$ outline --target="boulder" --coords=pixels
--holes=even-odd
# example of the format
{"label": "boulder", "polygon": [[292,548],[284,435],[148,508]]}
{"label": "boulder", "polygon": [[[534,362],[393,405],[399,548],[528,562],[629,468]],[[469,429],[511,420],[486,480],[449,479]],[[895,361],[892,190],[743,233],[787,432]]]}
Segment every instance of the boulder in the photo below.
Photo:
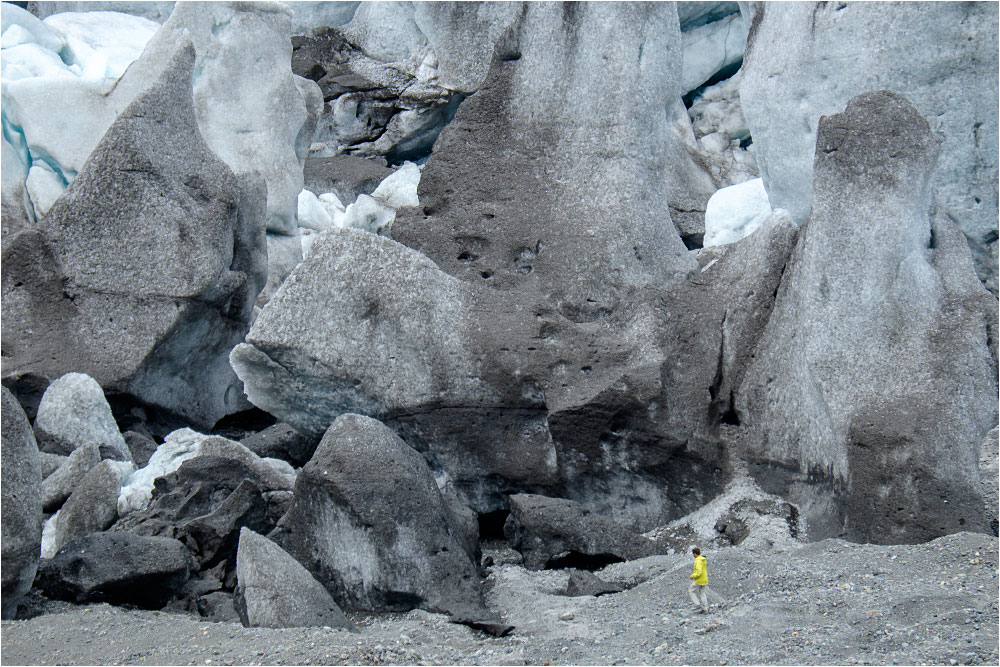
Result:
{"label": "boulder", "polygon": [[896,93],[866,93],[851,100],[844,112],[820,119],[813,172],[812,211],[782,278],[774,309],[743,379],[735,388],[734,411],[748,433],[743,449],[765,491],[787,496],[804,510],[813,540],[837,534],[853,540],[883,543],[922,542],[954,531],[987,529],[976,464],[983,436],[997,422],[997,360],[990,341],[996,337],[997,302],[976,279],[962,234],[940,209],[931,218],[931,191],[940,141],[914,106]]}
{"label": "boulder", "polygon": [[55,553],[72,540],[97,532],[103,531],[112,525],[117,517],[117,505],[121,484],[122,473],[121,464],[110,460],[105,460],[90,470],[81,480],[59,511],[55,529],[55,534],[51,550]]}
{"label": "boulder", "polygon": [[306,569],[287,553],[267,538],[244,527],[240,533],[236,562],[237,574],[237,586],[234,598],[239,617],[244,626],[277,628],[326,626],[353,630],[354,626],[346,617],[328,592]]}
{"label": "boulder", "polygon": [[603,595],[621,592],[627,589],[621,584],[606,582],[598,577],[592,572],[586,570],[570,569],[566,589],[563,594],[570,597],[585,596],[598,597]]}
{"label": "boulder", "polygon": [[99,447],[95,444],[87,444],[74,450],[60,467],[41,482],[40,491],[43,510],[47,512],[52,512],[59,508],[63,503],[73,492],[88,473],[101,462]]}
{"label": "boulder", "polygon": [[237,622],[239,618],[234,602],[233,595],[229,593],[220,591],[215,591],[197,598],[196,603],[196,608],[199,614],[208,621],[219,622]]}
{"label": "boulder", "polygon": [[486,618],[476,563],[468,556],[461,542],[449,529],[448,509],[423,458],[379,421],[350,413],[337,419],[325,434],[314,455],[296,480],[292,506],[274,535],[275,541],[306,567],[333,596],[341,608],[380,611],[403,611],[420,608],[461,618]]}
{"label": "boulder", "polygon": [[548,567],[558,567],[563,563],[579,561],[581,566],[602,567],[610,563],[644,557],[654,554],[654,543],[639,534],[631,532],[607,517],[593,513],[574,501],[528,494],[510,495],[510,514],[504,526],[504,534],[510,544],[523,555],[525,568],[539,570]]}
{"label": "boulder", "polygon": [[145,509],[149,504],[156,480],[177,470],[185,461],[198,456],[214,456],[239,462],[242,469],[249,470],[255,483],[264,491],[287,490],[292,488],[295,478],[295,471],[287,462],[259,457],[237,442],[218,436],[205,435],[186,428],[169,433],[163,444],[154,452],[146,466],[131,474],[123,487],[119,502],[119,514],[124,515],[136,510]]}
{"label": "boulder", "polygon": [[46,452],[39,452],[41,476],[42,481],[53,473],[66,462],[68,456],[59,455]]}
{"label": "boulder", "polygon": [[23,410],[9,390],[3,386],[0,411],[2,415],[0,472],[2,476],[2,562],[2,619],[13,619],[20,601],[31,587],[38,563],[42,528],[42,505],[39,490],[41,476],[38,450],[31,427]]}
{"label": "boulder", "polygon": [[[200,423],[211,424],[242,403],[242,393],[224,355],[245,335],[254,301],[264,282],[262,203],[263,183],[239,180],[200,140],[190,89],[194,50],[184,41],[165,58],[164,72],[157,84],[133,102],[106,133],[78,177],[35,229],[23,232],[10,242],[3,255],[4,377],[32,373],[55,378],[72,369],[90,375],[109,394],[124,394]],[[153,248],[156,253],[156,271],[149,271]]]}
{"label": "boulder", "polygon": [[274,527],[274,520],[269,517],[261,489],[266,486],[264,478],[246,461],[225,456],[224,452],[211,453],[203,452],[184,460],[176,470],[157,478],[147,507],[127,513],[113,526],[113,530],[145,535],[177,538],[187,545],[202,570],[209,568],[232,556],[236,548],[240,528],[246,526],[257,531],[267,531]]}
{"label": "boulder", "polygon": [[132,460],[137,467],[141,468],[147,465],[151,457],[159,446],[154,439],[147,434],[134,430],[128,430],[121,434],[129,450]]}
{"label": "boulder", "polygon": [[51,559],[43,560],[40,566],[36,585],[47,597],[78,602],[106,602],[112,604],[132,604],[147,608],[159,608],[182,588],[189,575],[189,555],[184,545],[176,540],[164,537],[149,537],[117,532],[93,533],[69,543]]}
{"label": "boulder", "polygon": [[[807,3],[748,3],[752,26],[744,63],[740,96],[764,183],[773,207],[787,209],[798,224],[806,221],[813,206],[814,154],[820,117],[842,111],[850,99],[866,91],[890,89],[906,97],[944,141],[931,178],[931,189],[936,191],[940,210],[957,224],[967,238],[981,280],[997,295],[997,210],[998,74],[994,62],[998,47],[998,10],[996,5],[943,3],[926,6],[913,4],[857,3],[815,5]],[[851,67],[846,67],[841,55],[851,53]],[[974,90],[982,95],[967,95]]]}
{"label": "boulder", "polygon": [[242,445],[258,456],[278,459],[289,462],[299,467],[305,464],[311,457],[317,445],[317,440],[303,435],[286,423],[278,423],[240,441]]}
{"label": "boulder", "polygon": [[34,428],[41,449],[55,454],[68,455],[82,445],[97,443],[102,460],[108,458],[121,461],[131,461],[131,453],[118,428],[102,389],[94,379],[82,373],[68,373],[50,384],[46,390],[39,405]]}

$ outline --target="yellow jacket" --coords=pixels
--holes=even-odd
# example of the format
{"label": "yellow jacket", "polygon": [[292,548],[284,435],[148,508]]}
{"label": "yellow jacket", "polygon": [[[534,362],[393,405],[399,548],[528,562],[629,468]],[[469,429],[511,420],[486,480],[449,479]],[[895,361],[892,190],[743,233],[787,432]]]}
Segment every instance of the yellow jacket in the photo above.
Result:
{"label": "yellow jacket", "polygon": [[697,585],[704,586],[708,585],[708,580],[706,558],[700,555],[695,558],[693,571],[689,578],[694,580]]}

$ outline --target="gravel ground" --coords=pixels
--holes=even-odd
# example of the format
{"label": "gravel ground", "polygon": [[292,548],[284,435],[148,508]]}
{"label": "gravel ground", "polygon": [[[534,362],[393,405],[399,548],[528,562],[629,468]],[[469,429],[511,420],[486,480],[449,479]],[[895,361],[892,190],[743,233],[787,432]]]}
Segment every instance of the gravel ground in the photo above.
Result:
{"label": "gravel ground", "polygon": [[350,616],[359,625],[359,633],[327,629],[248,629],[232,623],[209,623],[187,616],[98,605],[82,606],[36,601],[34,618],[2,622],[2,664],[41,664],[500,664],[998,664],[998,539],[964,532],[921,545],[897,546],[856,545],[837,540],[774,549],[734,547],[707,552],[711,588],[726,600],[707,615],[693,612],[686,595],[689,555],[660,556],[611,565],[598,573],[602,578],[632,586],[622,593],[594,598],[560,596],[568,576],[565,571],[529,572],[517,564],[514,552],[493,545],[485,550],[495,559],[488,581],[488,604],[518,628],[509,637],[493,638],[425,612]]}

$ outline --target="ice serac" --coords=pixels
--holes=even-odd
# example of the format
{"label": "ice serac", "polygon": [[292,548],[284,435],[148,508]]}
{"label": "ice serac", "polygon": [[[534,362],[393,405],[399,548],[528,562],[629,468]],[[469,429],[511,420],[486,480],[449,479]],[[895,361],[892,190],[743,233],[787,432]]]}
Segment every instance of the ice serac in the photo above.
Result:
{"label": "ice serac", "polygon": [[120,114],[85,164],[81,172],[39,225],[9,240],[3,255],[4,378],[32,374],[54,379],[70,371],[89,374],[110,395],[125,395],[184,417],[196,424],[210,425],[243,404],[242,391],[226,357],[247,331],[254,301],[264,282],[263,183],[249,177],[239,178],[201,142],[190,88],[195,54],[190,41],[182,38],[161,64],[163,75]]}
{"label": "ice serac", "polygon": [[13,619],[20,601],[30,588],[38,566],[42,527],[42,509],[39,488],[41,481],[39,454],[31,428],[22,408],[9,390],[3,386],[2,391],[2,428],[0,432],[2,447],[0,466],[2,473],[2,575],[2,619]]}
{"label": "ice serac", "polygon": [[264,177],[267,188],[267,227],[269,231],[286,234],[295,233],[297,195],[302,189],[302,162],[296,152],[300,132],[309,121],[309,93],[301,88],[315,84],[299,82],[291,70],[291,11],[280,2],[184,2],[177,4],[160,31],[164,39],[175,40],[178,32],[188,31],[197,53],[197,65],[193,79],[195,109],[200,130],[208,147],[238,175],[255,171]]}
{"label": "ice serac", "polygon": [[931,182],[943,214],[956,223],[968,239],[980,278],[993,293],[997,294],[998,123],[998,6],[991,3],[792,3],[750,3],[751,27],[740,92],[762,176],[773,207],[787,209],[798,224],[806,221],[811,207],[814,149],[819,117],[841,111],[851,97],[867,91],[889,89],[906,97],[944,140]]}
{"label": "ice serac", "polygon": [[295,486],[292,506],[275,531],[274,540],[308,568],[342,608],[381,611],[404,611],[416,608],[445,613],[462,620],[485,616],[477,566],[467,555],[460,539],[449,531],[449,510],[423,457],[379,421],[350,413],[339,418],[325,434],[312,459],[302,470]]}
{"label": "ice serac", "polygon": [[665,211],[668,119],[664,113],[651,112],[679,93],[680,50],[676,11],[670,4],[581,4],[529,3],[498,45],[488,76],[481,89],[462,104],[454,121],[444,130],[425,168],[418,193],[423,208],[396,216],[392,237],[432,258],[443,270],[464,280],[504,289],[536,288],[572,321],[593,321],[615,311],[630,288],[651,284],[666,286],[683,278],[694,265]]}
{"label": "ice serac", "polygon": [[240,532],[236,561],[237,586],[234,598],[241,622],[247,627],[269,627],[278,628],[323,626],[354,629],[353,624],[347,619],[330,594],[308,571],[285,551],[268,539],[244,527]]}
{"label": "ice serac", "polygon": [[932,188],[940,140],[911,103],[893,92],[864,93],[851,100],[844,112],[820,118],[813,173],[812,212],[787,267],[767,329],[736,395],[736,412],[749,431],[746,453],[763,488],[787,494],[805,509],[813,539],[838,534],[854,540],[888,543],[924,541],[950,532],[988,528],[978,487],[977,457],[983,437],[997,421],[997,360],[989,340],[996,338],[997,301],[978,283],[961,233],[940,209],[932,217]]}

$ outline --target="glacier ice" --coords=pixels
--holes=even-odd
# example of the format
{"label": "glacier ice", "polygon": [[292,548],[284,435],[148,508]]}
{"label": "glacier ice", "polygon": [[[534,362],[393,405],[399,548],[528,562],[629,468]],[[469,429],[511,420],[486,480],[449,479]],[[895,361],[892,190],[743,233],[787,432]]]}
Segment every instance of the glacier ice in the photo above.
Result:
{"label": "glacier ice", "polygon": [[[159,26],[148,20],[115,12],[69,13],[54,15],[42,22],[31,15],[5,3],[3,7],[4,35],[0,75],[3,79],[2,114],[5,138],[18,150],[26,167],[28,201],[23,204],[30,220],[44,213],[78,173],[89,154],[118,114],[134,98],[134,86],[116,84],[116,80],[140,54]],[[17,186],[5,178],[5,192]]]}
{"label": "glacier ice", "polygon": [[754,232],[771,213],[771,209],[767,194],[764,188],[762,179],[757,178],[718,190],[709,200],[706,209],[704,246],[712,246],[732,243]]}
{"label": "glacier ice", "polygon": [[66,43],[62,56],[69,65],[80,65],[84,78],[120,77],[128,66],[140,56],[148,41],[160,26],[152,20],[117,12],[96,11],[92,12],[69,12],[52,15],[42,22],[62,35]]}
{"label": "glacier ice", "polygon": [[313,193],[304,188],[298,195],[298,224],[300,228],[306,228],[319,231],[328,230],[334,223],[333,218],[324,203]]}
{"label": "glacier ice", "polygon": [[[65,41],[61,35],[45,24],[37,17],[31,13],[10,3],[5,2],[0,5],[0,23],[3,27],[2,48],[7,48],[22,43],[35,43],[50,51],[57,53],[65,46]],[[19,28],[8,37],[7,32],[15,28]]]}
{"label": "glacier ice", "polygon": [[419,204],[417,190],[421,174],[420,167],[413,163],[407,161],[398,169],[384,179],[372,193],[372,198],[393,209],[397,209],[403,206],[415,206]]}
{"label": "glacier ice", "polygon": [[682,92],[687,93],[699,87],[717,73],[741,60],[747,43],[748,27],[742,19],[741,15],[737,13],[720,20],[682,33],[683,49]]}

